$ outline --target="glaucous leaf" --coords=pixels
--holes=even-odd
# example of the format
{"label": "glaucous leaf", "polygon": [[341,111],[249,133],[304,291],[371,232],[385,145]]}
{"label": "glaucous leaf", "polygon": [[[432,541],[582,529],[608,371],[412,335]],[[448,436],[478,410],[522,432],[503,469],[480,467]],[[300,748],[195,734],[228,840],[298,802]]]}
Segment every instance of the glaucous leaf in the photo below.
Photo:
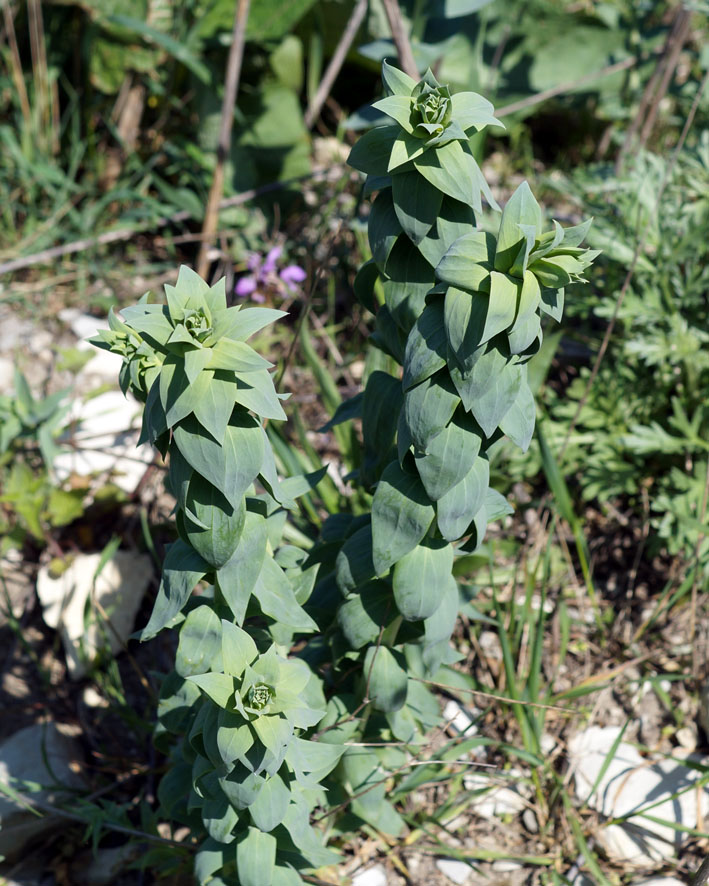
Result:
{"label": "glaucous leaf", "polygon": [[450,576],[453,563],[453,550],[450,544],[440,539],[431,539],[422,542],[395,563],[393,574],[393,594],[398,610],[405,619],[410,620],[426,619],[434,613],[441,601],[441,590]]}
{"label": "glaucous leaf", "polygon": [[369,690],[368,695],[374,709],[386,712],[395,711],[403,707],[406,702],[408,678],[406,672],[393,653],[387,646],[369,646],[365,658],[363,668],[363,677],[368,682]]}
{"label": "glaucous leaf", "polygon": [[484,504],[489,481],[489,463],[486,458],[479,456],[474,462],[472,467],[463,479],[436,502],[436,516],[439,529],[444,538],[449,541],[457,540],[463,535],[478,511]]}

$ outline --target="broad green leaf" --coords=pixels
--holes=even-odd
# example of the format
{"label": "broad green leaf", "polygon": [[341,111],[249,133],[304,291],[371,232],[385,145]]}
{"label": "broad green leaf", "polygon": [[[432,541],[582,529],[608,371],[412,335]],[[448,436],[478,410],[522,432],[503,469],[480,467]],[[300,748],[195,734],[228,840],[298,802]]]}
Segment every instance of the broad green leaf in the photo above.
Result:
{"label": "broad green leaf", "polygon": [[224,672],[233,676],[240,676],[248,665],[252,663],[258,654],[257,648],[250,635],[236,625],[222,618],[222,626],[221,641],[223,668]]}
{"label": "broad green leaf", "polygon": [[522,282],[499,272],[493,271],[490,276],[490,291],[487,310],[481,344],[488,342],[494,336],[509,329],[513,325],[517,310],[520,294],[522,287]]}
{"label": "broad green leaf", "polygon": [[214,438],[217,443],[223,444],[226,431],[234,406],[237,389],[236,381],[231,373],[223,371],[208,371],[201,372],[193,386],[195,397],[193,408],[194,415],[199,422]]}
{"label": "broad green leaf", "polygon": [[510,270],[516,259],[526,235],[520,230],[520,225],[531,225],[536,229],[537,234],[541,234],[542,226],[542,219],[541,210],[526,181],[523,181],[518,187],[505,205],[500,222],[494,266],[496,270],[504,273]]}
{"label": "broad green leaf", "polygon": [[205,886],[213,877],[217,872],[223,868],[225,862],[224,855],[224,850],[222,845],[211,839],[207,839],[201,845],[195,857],[194,872],[200,886]]}
{"label": "broad green leaf", "polygon": [[491,234],[481,231],[472,231],[455,240],[436,266],[436,278],[453,286],[474,292],[489,290],[489,280],[494,258],[495,239]]}
{"label": "broad green leaf", "polygon": [[190,611],[180,629],[178,646],[175,662],[175,669],[180,676],[187,677],[212,671],[222,671],[222,637],[220,620],[209,605],[201,605]]}
{"label": "broad green leaf", "polygon": [[387,583],[381,582],[368,582],[357,594],[340,606],[337,612],[337,622],[350,647],[358,649],[367,644],[376,641],[382,626],[392,619],[393,613],[391,590]]}
{"label": "broad green leaf", "polygon": [[377,310],[377,298],[375,292],[375,285],[379,277],[379,271],[376,263],[372,258],[360,266],[354,279],[353,288],[355,295],[360,303],[374,315]]}
{"label": "broad green leaf", "polygon": [[394,172],[415,158],[422,156],[426,150],[426,146],[423,140],[397,127],[397,134],[392,146],[388,162],[387,172]]}
{"label": "broad green leaf", "polygon": [[189,681],[195,684],[221,708],[226,708],[233,698],[235,690],[235,686],[233,677],[220,673],[213,672],[190,676]]}
{"label": "broad green leaf", "polygon": [[489,306],[489,296],[485,293],[479,292],[473,293],[449,286],[446,292],[444,302],[444,322],[447,340],[451,351],[463,370],[469,371],[481,354],[480,346],[485,327],[485,322]]}
{"label": "broad green leaf", "polygon": [[342,761],[342,766],[345,785],[349,793],[356,796],[351,805],[352,811],[366,822],[385,833],[397,836],[404,827],[404,822],[386,799],[385,774],[382,770],[378,757],[371,750],[364,748],[349,748]]}
{"label": "broad green leaf", "polygon": [[469,205],[444,195],[436,225],[418,245],[418,249],[431,266],[435,268],[452,245],[458,238],[468,233],[475,222],[473,211]]}
{"label": "broad green leaf", "polygon": [[237,843],[236,852],[237,869],[240,886],[263,886],[267,883],[271,883],[274,869],[277,844],[276,838],[253,827],[249,827],[247,835]]}
{"label": "broad green leaf", "polygon": [[151,616],[148,623],[141,632],[140,639],[144,641],[156,636],[181,610],[186,603],[198,582],[210,569],[209,565],[183,541],[179,539],[169,547],[164,561],[162,578]]}
{"label": "broad green leaf", "polygon": [[533,273],[529,271],[525,271],[520,292],[518,308],[514,328],[519,324],[526,322],[537,314],[541,299],[541,291],[537,280]]}
{"label": "broad green leaf", "polygon": [[559,289],[568,285],[571,281],[571,276],[564,266],[561,260],[565,256],[560,256],[551,258],[535,260],[528,268],[534,274],[542,287],[550,289]]}
{"label": "broad green leaf", "polygon": [[272,377],[267,370],[246,373],[243,377],[236,378],[237,383],[233,390],[233,397],[235,401],[263,418],[278,420],[286,420],[286,416],[276,393]]}
{"label": "broad green leaf", "polygon": [[477,513],[484,503],[489,481],[489,463],[485,457],[476,458],[470,470],[461,481],[436,502],[436,515],[439,530],[445,539],[452,541],[459,539],[465,532]]}
{"label": "broad green leaf", "polygon": [[470,411],[487,436],[492,436],[502,418],[516,398],[521,376],[521,371],[518,365],[509,363],[507,359],[496,347],[488,345],[488,349],[479,356],[469,372],[463,373],[452,366],[450,372],[453,382],[466,410]]}
{"label": "broad green leaf", "polygon": [[254,736],[250,725],[245,722],[241,714],[236,714],[226,710],[220,710],[218,714],[216,740],[221,758],[226,765],[230,765],[245,756],[254,743]]}
{"label": "broad green leaf", "polygon": [[162,350],[165,344],[175,329],[170,321],[167,306],[140,304],[121,309],[121,315],[124,321],[133,329],[140,333],[152,346]]}
{"label": "broad green leaf", "polygon": [[413,133],[413,127],[410,120],[413,107],[411,96],[401,95],[394,94],[383,98],[373,103],[371,107],[385,114],[394,120],[408,133]]}
{"label": "broad green leaf", "polygon": [[336,581],[341,594],[346,595],[360,587],[375,576],[375,570],[372,557],[372,529],[370,524],[361,528],[348,537],[337,556],[336,563]]}
{"label": "broad green leaf", "polygon": [[265,782],[265,778],[252,771],[245,765],[238,762],[227,776],[219,778],[219,785],[232,804],[238,809],[246,809],[254,802],[259,791]]}
{"label": "broad green leaf", "polygon": [[216,582],[225,600],[239,624],[243,623],[249,598],[261,571],[266,553],[267,541],[266,520],[260,515],[247,511],[244,525],[239,542],[230,560],[216,572]]}
{"label": "broad green leaf", "polygon": [[541,346],[542,331],[540,317],[535,313],[525,321],[515,323],[513,330],[509,332],[508,337],[509,349],[511,354],[516,355],[524,353],[537,340]]}
{"label": "broad green leaf", "polygon": [[398,125],[377,127],[360,136],[351,150],[347,160],[348,164],[354,168],[371,175],[384,176],[388,173],[388,167],[393,145],[401,130]]}
{"label": "broad green leaf", "polygon": [[392,461],[384,471],[375,492],[372,504],[372,539],[374,567],[378,575],[382,575],[393,564],[418,544],[427,532],[434,516],[434,509],[419,478],[402,470],[397,461]]}
{"label": "broad green leaf", "polygon": [[540,306],[540,310],[550,316],[559,323],[563,314],[565,290],[561,289],[542,289]]}
{"label": "broad green leaf", "polygon": [[[217,488],[198,473],[194,473],[189,484],[186,500],[186,511],[183,525],[189,543],[210,566],[219,569],[231,559],[238,545],[244,527],[246,512],[243,498],[235,509],[226,498]],[[189,515],[194,515],[196,522],[192,521]]]}
{"label": "broad green leaf", "polygon": [[207,832],[211,838],[220,843],[225,844],[232,843],[235,838],[233,832],[238,820],[237,813],[224,794],[220,792],[219,796],[206,798],[203,804],[201,814]]}
{"label": "broad green leaf", "polygon": [[215,442],[204,430],[194,417],[189,417],[174,430],[174,439],[182,454],[195,470],[222,492],[232,505],[237,506],[250,485],[259,473],[263,458],[263,437],[259,423],[244,411],[236,410],[232,416],[224,437],[223,447]]}
{"label": "broad green leaf", "polygon": [[401,227],[414,244],[419,244],[435,223],[441,207],[443,194],[418,173],[412,171],[395,173],[392,177],[392,191],[395,211]]}
{"label": "broad green leaf", "polygon": [[478,212],[482,212],[481,192],[494,210],[499,208],[480,169],[468,148],[463,146],[460,141],[453,141],[435,150],[430,150],[413,160],[415,168],[436,188],[452,198],[470,205]]}
{"label": "broad green leaf", "polygon": [[426,454],[416,454],[416,468],[428,495],[434,501],[438,500],[464,478],[472,466],[479,452],[482,441],[478,427],[472,418],[467,414],[458,410],[451,421],[442,432],[431,440]]}
{"label": "broad green leaf", "polygon": [[368,235],[373,257],[379,268],[384,272],[390,254],[398,237],[403,231],[397,218],[392,199],[391,191],[387,189],[379,194],[372,205],[368,225]]}
{"label": "broad green leaf", "polygon": [[309,741],[295,736],[290,743],[286,755],[286,760],[292,768],[298,782],[305,781],[307,775],[312,775],[313,779],[319,782],[335,768],[345,749],[342,744],[329,744],[324,741]]}
{"label": "broad green leaf", "polygon": [[287,315],[288,312],[276,309],[259,307],[257,308],[242,308],[236,313],[233,308],[227,309],[227,314],[231,314],[228,319],[224,321],[224,329],[222,333],[219,321],[215,321],[215,335],[223,336],[234,341],[244,341],[266,326]]}
{"label": "broad green leaf", "polygon": [[251,593],[256,597],[264,614],[269,616],[275,621],[301,632],[312,632],[318,630],[317,625],[297,602],[291,585],[283,571],[271,557],[265,556],[261,571]]}
{"label": "broad green leaf", "polygon": [[407,237],[400,237],[390,253],[386,268],[388,279],[383,280],[382,285],[385,296],[385,303],[395,321],[407,335],[424,309],[426,301],[426,296],[435,283],[434,271]]}
{"label": "broad green leaf", "polygon": [[563,232],[563,247],[579,247],[587,235],[593,221],[592,217],[577,225],[565,228]]}
{"label": "broad green leaf", "polygon": [[419,452],[425,453],[431,441],[445,428],[452,417],[460,401],[450,383],[447,373],[443,370],[408,390],[404,394],[404,414],[413,444]]}
{"label": "broad green leaf", "polygon": [[415,80],[399,69],[391,65],[384,59],[382,63],[382,79],[386,90],[393,95],[399,95],[410,96],[416,84]]}
{"label": "broad green leaf", "polygon": [[[494,117],[494,109],[493,104],[477,93],[469,92],[461,92],[453,95],[451,99],[452,103],[453,118],[465,131],[473,127],[478,131],[489,125],[504,128],[502,123]],[[475,0],[478,6],[481,0]]]}
{"label": "broad green leaf", "polygon": [[403,363],[406,340],[406,336],[401,328],[395,321],[387,306],[383,305],[377,313],[375,332],[371,340],[379,349],[393,357],[397,363]]}
{"label": "broad green leaf", "polygon": [[161,368],[159,379],[160,400],[165,413],[167,423],[169,427],[173,427],[184,418],[191,414],[197,401],[197,394],[185,372],[182,359],[169,354]]}
{"label": "broad green leaf", "polygon": [[460,602],[460,597],[457,584],[453,576],[448,576],[447,580],[441,583],[439,588],[440,604],[434,613],[424,621],[424,642],[426,646],[434,645],[443,641],[448,641],[454,629],[458,614]]}
{"label": "broad green leaf", "polygon": [[441,590],[451,573],[453,562],[453,550],[451,545],[439,539],[432,539],[423,542],[399,559],[393,570],[393,593],[398,610],[405,619],[412,620],[426,619],[434,613],[441,601]]}
{"label": "broad green leaf", "polygon": [[272,881],[272,886],[304,886],[304,882],[298,873],[294,868],[277,865],[274,869]]}
{"label": "broad green leaf", "polygon": [[403,707],[406,702],[408,678],[405,671],[398,662],[393,652],[385,646],[370,646],[366,653],[363,668],[363,678],[368,685],[368,697],[375,709],[386,712],[395,711]]}
{"label": "broad green leaf", "polygon": [[292,801],[286,813],[283,823],[299,852],[315,867],[337,864],[340,860],[339,856],[323,846],[324,837],[320,831],[313,828],[310,824],[310,808],[304,797],[292,793]]}
{"label": "broad green leaf", "polygon": [[526,452],[530,444],[534,429],[536,416],[536,408],[533,395],[526,380],[526,373],[525,371],[516,399],[500,423],[500,429],[517,445]]}
{"label": "broad green leaf", "polygon": [[215,370],[227,370],[239,373],[247,373],[271,368],[273,364],[261,357],[249,345],[242,341],[236,341],[226,338],[222,338],[211,349],[211,357],[208,368]]}
{"label": "broad green leaf", "polygon": [[285,754],[285,750],[293,734],[293,726],[282,716],[262,715],[252,721],[252,725],[260,741],[275,757],[280,758]]}
{"label": "broad green leaf", "polygon": [[290,801],[291,792],[277,773],[268,778],[258,794],[255,801],[249,808],[250,815],[254,823],[261,831],[270,832],[283,821]]}
{"label": "broad green leaf", "polygon": [[194,348],[186,351],[184,355],[184,369],[190,384],[194,384],[201,372],[205,369],[211,358],[211,353],[209,348]]}
{"label": "broad green leaf", "polygon": [[376,370],[369,377],[364,393],[362,412],[362,428],[365,460],[363,468],[367,478],[365,482],[370,483],[377,479],[378,468],[387,457],[394,442],[394,436],[399,413],[403,404],[403,393],[400,380],[384,372]]}
{"label": "broad green leaf", "polygon": [[403,389],[407,390],[425,380],[446,365],[446,348],[447,340],[444,320],[443,299],[437,298],[427,304],[408,336],[404,358]]}
{"label": "broad green leaf", "polygon": [[318,429],[318,432],[324,433],[336,426],[344,423],[353,419],[362,417],[362,406],[364,393],[360,391],[352,397],[339,404],[330,420],[324,425]]}

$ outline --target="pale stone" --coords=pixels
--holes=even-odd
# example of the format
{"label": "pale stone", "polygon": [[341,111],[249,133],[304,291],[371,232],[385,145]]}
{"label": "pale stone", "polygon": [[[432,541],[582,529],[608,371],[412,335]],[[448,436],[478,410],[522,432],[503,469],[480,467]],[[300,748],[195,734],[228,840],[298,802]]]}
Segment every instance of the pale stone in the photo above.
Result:
{"label": "pale stone", "polygon": [[[477,728],[474,724],[474,719],[470,712],[465,709],[456,701],[451,699],[446,704],[443,711],[443,717],[447,724],[454,730],[459,733],[464,733],[469,737],[474,735],[478,732]],[[472,713],[476,714],[479,712],[475,711]]]}
{"label": "pale stone", "polygon": [[387,878],[385,870],[382,865],[377,865],[358,872],[352,878],[352,886],[386,886],[387,882]]}
{"label": "pale stone", "polygon": [[[126,551],[118,551],[105,565],[94,583],[94,579],[102,554],[79,554],[59,578],[52,577],[47,566],[40,569],[37,581],[37,593],[43,609],[44,620],[49,626],[58,630],[63,641],[70,678],[79,679],[86,673],[86,662],[94,659],[98,650],[108,645],[114,654],[120,650],[132,631],[134,620],[152,574],[152,565],[149,556]],[[110,626],[104,623],[104,613],[110,620]],[[90,600],[91,604],[86,615],[86,604]]]}
{"label": "pale stone", "polygon": [[60,482],[66,479],[73,473],[86,476],[98,474],[104,475],[127,493],[132,494],[154,458],[154,451],[148,446],[137,447],[141,407],[132,397],[126,398],[120,391],[110,391],[85,400],[77,400],[73,402],[71,419],[76,423],[70,438],[72,449],[61,453],[54,461],[54,470]]}
{"label": "pale stone", "polygon": [[686,886],[685,881],[684,881],[672,876],[659,876],[633,883],[632,886]]}
{"label": "pale stone", "polygon": [[[709,791],[705,788],[691,788],[701,774],[672,759],[649,760],[641,756],[636,747],[621,741],[588,804],[608,818],[620,817],[655,803],[647,814],[671,823],[693,828],[697,826],[697,808],[699,804],[703,817],[709,813]],[[598,829],[598,839],[611,859],[638,867],[647,867],[673,856],[686,835],[670,826],[632,815],[627,822]],[[575,790],[578,801],[585,802],[620,731],[620,727],[591,727],[571,738],[569,745],[570,763],[575,775]],[[669,798],[682,790],[678,797]]]}
{"label": "pale stone", "polygon": [[[0,782],[27,796],[28,800],[53,805],[62,799],[62,789],[77,789],[83,787],[84,781],[80,770],[81,748],[73,736],[71,728],[50,722],[34,724],[13,734],[0,745]],[[0,854],[10,859],[20,853],[31,840],[64,820],[50,813],[38,816],[0,792]]]}
{"label": "pale stone", "polygon": [[481,773],[473,773],[464,776],[463,782],[467,791],[479,791],[480,793],[472,798],[468,808],[485,819],[498,818],[503,815],[515,815],[527,808],[527,802],[520,789],[524,790],[523,786],[518,784],[513,787],[497,784],[491,781],[489,777]]}
{"label": "pale stone", "polygon": [[0,394],[10,394],[14,389],[14,371],[15,365],[13,361],[5,357],[0,357]]}
{"label": "pale stone", "polygon": [[468,882],[472,872],[472,868],[467,863],[454,859],[440,859],[435,862],[437,869],[447,877],[451,881],[459,886],[463,886]]}

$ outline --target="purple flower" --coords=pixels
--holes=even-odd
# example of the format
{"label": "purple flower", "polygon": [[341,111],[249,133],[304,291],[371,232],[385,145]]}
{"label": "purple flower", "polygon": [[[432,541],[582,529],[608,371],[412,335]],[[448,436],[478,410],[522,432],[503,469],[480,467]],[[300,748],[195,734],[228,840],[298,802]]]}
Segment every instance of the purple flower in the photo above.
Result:
{"label": "purple flower", "polygon": [[243,276],[237,281],[235,289],[236,294],[241,297],[250,297],[254,301],[262,303],[266,300],[265,292],[270,290],[283,297],[299,291],[299,284],[305,280],[307,275],[304,269],[297,265],[288,265],[279,272],[277,268],[277,263],[282,254],[283,250],[281,246],[275,246],[269,250],[265,257],[257,253],[250,254],[247,259],[247,269],[250,273]]}

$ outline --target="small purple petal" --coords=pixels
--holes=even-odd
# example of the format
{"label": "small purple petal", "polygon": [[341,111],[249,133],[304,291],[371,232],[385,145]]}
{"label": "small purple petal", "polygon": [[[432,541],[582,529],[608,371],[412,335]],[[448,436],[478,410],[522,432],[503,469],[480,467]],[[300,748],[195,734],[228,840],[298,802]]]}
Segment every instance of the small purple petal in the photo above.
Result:
{"label": "small purple petal", "polygon": [[282,247],[276,246],[269,251],[263,263],[263,272],[273,272],[275,269],[276,262],[282,253]]}
{"label": "small purple petal", "polygon": [[259,303],[264,303],[266,300],[266,296],[256,290],[251,297],[251,301]]}
{"label": "small purple petal", "polygon": [[296,284],[301,283],[305,280],[307,275],[304,269],[297,265],[289,265],[281,271],[279,275],[281,279],[288,284]]}
{"label": "small purple petal", "polygon": [[247,258],[246,264],[248,269],[253,272],[261,268],[262,262],[262,257],[257,253],[250,253]]}
{"label": "small purple petal", "polygon": [[237,282],[235,288],[235,293],[239,296],[246,297],[253,293],[257,286],[257,280],[252,276],[246,276],[240,278]]}

